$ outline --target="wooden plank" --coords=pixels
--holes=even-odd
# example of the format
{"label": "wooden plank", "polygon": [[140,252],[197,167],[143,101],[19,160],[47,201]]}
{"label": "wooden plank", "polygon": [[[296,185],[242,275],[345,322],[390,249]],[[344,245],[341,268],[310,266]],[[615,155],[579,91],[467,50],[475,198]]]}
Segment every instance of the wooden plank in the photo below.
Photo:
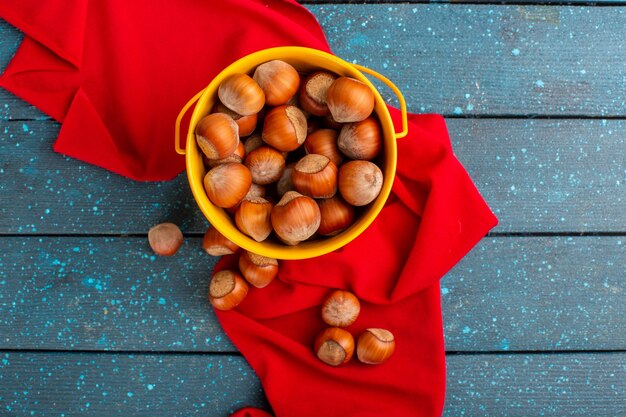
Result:
{"label": "wooden plank", "polygon": [[[535,0],[515,0],[515,4],[534,5],[548,6],[549,5],[569,5],[573,4],[585,6],[620,6],[626,4],[625,0]],[[406,0],[304,0],[298,2],[302,4],[346,4],[385,4],[406,3]],[[495,0],[412,0],[410,4],[440,3],[462,4],[507,4],[503,2]]]}
{"label": "wooden plank", "polygon": [[[626,4],[625,0],[535,0],[515,0],[515,4],[542,5],[583,5],[590,6],[603,5],[618,6]],[[298,3],[305,4],[346,4],[384,4],[407,3],[407,0],[303,0]],[[433,3],[452,4],[492,4],[497,5],[506,3],[496,0],[412,0],[408,3],[415,4]]]}
{"label": "wooden plank", "polygon": [[[626,195],[623,179],[623,154],[626,147],[626,120],[553,120],[449,119],[448,124],[455,152],[500,220],[495,232],[624,232]],[[170,182],[148,183],[134,182],[103,170],[54,153],[51,148],[60,126],[52,121],[13,121],[0,128],[0,234],[54,234],[63,233],[112,234],[145,233],[153,225],[166,219],[177,222],[187,233],[203,233],[208,225],[193,199],[184,173]]]}
{"label": "wooden plank", "polygon": [[626,232],[626,189],[623,178],[624,154],[626,147],[626,120],[509,120],[496,119],[486,120],[454,120],[447,120],[455,153],[467,169],[479,189],[501,222],[494,232]]}
{"label": "wooden plank", "polygon": [[626,409],[626,353],[575,354],[489,355],[447,356],[447,368],[448,386],[444,416],[507,416],[511,417],[534,416],[599,416],[608,417],[623,416]]}
{"label": "wooden plank", "polygon": [[[153,257],[145,238],[33,237],[1,237],[0,245],[0,349],[17,349],[145,351],[166,351],[231,352],[235,351],[215,319],[206,297],[210,272],[216,260],[202,252],[199,238],[189,238],[176,256],[169,258]],[[528,237],[506,238],[486,238],[442,281],[442,292],[446,347],[450,351],[563,350],[595,350],[620,349],[625,346],[626,317],[620,310],[626,303],[624,284],[624,245],[622,237]]]}
{"label": "wooden plank", "polygon": [[156,182],[137,182],[53,152],[52,146],[60,125],[51,121],[21,121],[7,123],[0,131],[0,230],[4,233],[35,234],[81,233],[118,234],[146,233],[151,226],[165,220],[177,223],[186,232],[204,232],[209,225],[195,203],[184,172],[172,181]]}
{"label": "wooden plank", "polygon": [[485,239],[442,280],[442,304],[447,350],[452,351],[517,351],[623,349],[626,344],[626,318],[623,307],[626,303],[626,290],[624,286],[626,251],[624,237],[526,237],[512,238],[498,237]]}
{"label": "wooden plank", "polygon": [[38,238],[0,237],[0,269],[0,346],[12,349],[146,350],[205,351],[234,351],[233,347],[223,332],[213,313],[207,297],[210,274],[217,259],[203,252],[200,238],[187,239],[177,255],[171,258],[159,257],[153,254],[145,238]]}
{"label": "wooden plank", "polygon": [[[96,416],[121,416],[147,414],[154,416],[196,416],[227,417],[230,412],[247,405],[269,408],[256,377],[242,357],[178,354],[158,355],[142,354],[138,355],[69,353],[25,353],[9,352],[0,354],[0,406],[7,415],[24,416],[32,411],[36,415],[85,414]],[[525,416],[554,415],[607,417],[619,415],[625,409],[626,353],[600,354],[460,355],[447,356],[448,377],[445,416],[467,416],[490,415]]]}
{"label": "wooden plank", "polygon": [[[403,91],[412,112],[433,112],[451,115],[574,115],[617,116],[626,114],[626,85],[623,81],[626,65],[623,58],[626,53],[622,39],[626,38],[626,9],[617,7],[467,5],[433,4],[349,4],[325,5],[306,5],[319,20],[334,52],[349,61],[355,61],[385,74]],[[11,108],[10,117],[21,119],[41,117],[17,98],[1,96]],[[4,22],[0,27],[0,37],[16,37],[14,29]],[[0,56],[11,55],[14,50],[11,44],[0,49]],[[386,98],[392,94],[384,89]]]}
{"label": "wooden plank", "polygon": [[261,386],[254,372],[241,356],[221,355],[168,354],[162,355],[140,354],[131,355],[118,354],[10,352],[0,354],[0,414],[4,416],[68,416],[72,415],[109,416],[195,416],[226,417],[243,406],[269,407]]}

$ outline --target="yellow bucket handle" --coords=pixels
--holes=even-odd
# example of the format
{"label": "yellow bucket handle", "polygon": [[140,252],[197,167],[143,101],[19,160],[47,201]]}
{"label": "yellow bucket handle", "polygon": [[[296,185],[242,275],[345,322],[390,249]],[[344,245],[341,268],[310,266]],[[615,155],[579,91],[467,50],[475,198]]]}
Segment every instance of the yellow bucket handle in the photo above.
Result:
{"label": "yellow bucket handle", "polygon": [[382,75],[366,67],[356,64],[350,64],[362,72],[366,73],[376,78],[382,82],[390,88],[396,95],[399,101],[400,105],[402,125],[402,132],[396,132],[395,134],[396,140],[407,136],[408,132],[408,125],[407,108],[405,99],[400,91],[389,79]]}
{"label": "yellow bucket handle", "polygon": [[180,126],[182,119],[188,110],[200,97],[204,91],[204,88],[191,98],[185,105],[180,112],[176,120],[175,129],[175,149],[177,153],[181,155],[185,155],[186,151],[185,149],[181,147],[180,140]]}

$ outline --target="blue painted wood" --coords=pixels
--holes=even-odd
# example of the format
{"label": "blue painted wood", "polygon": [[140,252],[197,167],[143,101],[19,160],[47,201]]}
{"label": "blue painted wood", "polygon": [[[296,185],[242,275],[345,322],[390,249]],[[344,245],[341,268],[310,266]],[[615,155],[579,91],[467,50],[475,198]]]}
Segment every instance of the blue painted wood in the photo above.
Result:
{"label": "blue painted wood", "polygon": [[[622,81],[626,67],[623,58],[626,53],[622,40],[626,37],[626,8],[605,8],[480,5],[370,4],[307,5],[320,22],[335,53],[349,61],[355,61],[385,74],[405,93],[410,109],[415,112],[434,112],[452,115],[477,115],[494,114],[517,115],[626,115],[626,84]],[[19,100],[0,95],[13,108],[11,115],[20,119],[42,116]],[[14,30],[5,23],[0,26],[0,38],[7,36],[15,38]],[[13,54],[12,41],[8,48],[0,50],[0,56]]]}
{"label": "blue painted wood", "polygon": [[235,351],[216,320],[208,300],[208,288],[211,272],[217,259],[206,254],[201,247],[201,238],[187,239],[177,255],[172,257],[158,257],[151,251],[146,238],[38,238],[6,237],[0,239],[2,250],[0,258],[0,342],[2,349],[21,349],[157,351]]}
{"label": "blue painted wood", "polygon": [[614,417],[623,416],[626,409],[626,355],[622,352],[607,354],[581,353],[577,354],[483,355],[447,356],[448,384],[444,417],[470,416],[500,416],[515,417],[538,416],[594,416]]}
{"label": "blue painted wood", "polygon": [[563,237],[486,238],[443,279],[441,285],[446,344],[448,350],[471,351],[543,351],[613,349],[623,349],[626,345],[626,316],[624,312],[626,297],[624,282],[626,275],[626,242],[623,237]]}
{"label": "blue painted wood", "polygon": [[0,352],[0,415],[9,417],[46,416],[118,416],[122,417],[142,415],[176,417],[198,416],[209,417],[227,417],[233,412],[245,406],[254,406],[269,409],[261,386],[253,371],[241,356],[224,355],[160,354],[108,354],[74,353]]}
{"label": "blue painted wood", "polygon": [[[387,3],[391,4],[400,3],[410,3],[414,4],[431,3],[472,4],[495,4],[493,5],[507,4],[503,1],[493,0],[412,0],[408,2],[404,0],[303,0],[298,3],[305,4],[332,4],[336,3],[341,4],[376,4]],[[592,6],[601,5],[622,5],[626,4],[625,0],[515,0],[515,4],[555,5],[571,5],[571,4]]]}
{"label": "blue painted wood", "polygon": [[[208,281],[216,259],[202,252],[200,238],[189,238],[174,258],[153,257],[145,238],[65,237],[2,237],[0,241],[0,349],[231,352],[235,351],[217,322],[207,300]],[[622,349],[626,343],[626,316],[619,311],[626,302],[626,294],[623,286],[625,247],[622,237],[559,237],[513,238],[499,237],[486,239],[442,280],[442,294],[446,347],[449,351],[596,350]]]}
{"label": "blue painted wood", "polygon": [[[242,357],[180,354],[133,355],[113,354],[8,352],[0,354],[0,405],[3,415],[16,417],[59,415],[126,416],[130,415],[227,417],[230,412],[245,405],[267,407],[258,381]],[[445,416],[583,416],[606,417],[621,416],[626,406],[625,353],[589,354],[477,355],[455,355],[447,357],[448,374]]]}
{"label": "blue painted wood", "polygon": [[623,176],[624,154],[626,147],[626,122],[622,120],[514,120],[507,119],[474,120],[447,120],[454,151],[501,222],[494,232],[626,232],[626,189]]}
{"label": "blue painted wood", "polygon": [[[622,120],[518,120],[448,119],[448,124],[455,152],[500,220],[495,232],[606,232],[625,231],[626,215],[623,208],[626,203],[626,189],[623,182],[623,151],[626,147],[626,122]],[[134,182],[103,170],[54,153],[50,148],[58,132],[58,124],[48,121],[17,121],[6,123],[0,133],[0,233],[41,234],[55,233],[144,234],[153,225],[167,219],[178,222],[186,233],[204,233],[208,223],[199,210],[192,196],[184,173],[171,182],[149,183]]]}

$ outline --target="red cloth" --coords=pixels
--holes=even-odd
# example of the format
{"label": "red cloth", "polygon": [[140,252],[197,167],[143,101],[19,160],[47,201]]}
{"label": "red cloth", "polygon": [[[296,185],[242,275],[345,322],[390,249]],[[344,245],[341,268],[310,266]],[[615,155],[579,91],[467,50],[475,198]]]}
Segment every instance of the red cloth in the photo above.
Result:
{"label": "red cloth", "polygon": [[294,44],[329,50],[322,31],[315,19],[307,10],[293,2],[277,0],[223,0],[217,1],[195,0],[155,2],[148,0],[112,0],[100,1],[78,0],[0,0],[0,16],[27,34],[14,58],[0,78],[0,86],[23,98],[63,124],[53,150],[139,180],[169,180],[184,170],[184,158],[174,152],[174,123],[179,111],[186,102],[226,66],[237,59],[260,49]]}
{"label": "red cloth", "polygon": [[[362,235],[339,251],[313,259],[296,261],[280,261],[279,278],[263,289],[251,289],[247,297],[236,310],[216,313],[227,334],[257,372],[277,416],[346,416],[375,417],[440,416],[443,408],[445,388],[445,358],[440,305],[439,279],[480,240],[496,221],[452,151],[443,118],[436,115],[410,115],[409,137],[398,141],[398,169],[391,196],[377,219]],[[325,327],[320,314],[320,304],[325,295],[338,287],[355,293],[361,301],[361,315],[348,329],[357,337],[367,327],[381,327],[391,330],[396,339],[396,351],[389,361],[379,366],[364,365],[355,360],[335,369],[322,363],[314,355],[312,347],[315,335]],[[233,268],[236,255],[222,258],[216,269]],[[262,417],[267,414],[243,409],[237,417]],[[397,126],[399,122],[398,112],[392,111]]]}
{"label": "red cloth", "polygon": [[[378,218],[359,238],[340,250],[316,259],[281,262],[279,278],[263,290],[252,289],[244,302],[233,312],[216,312],[227,334],[255,369],[277,417],[340,416],[440,416],[445,393],[445,361],[438,280],[497,222],[453,154],[443,119],[436,115],[410,116],[409,137],[398,141],[398,170],[392,194]],[[3,0],[0,4],[0,16],[27,33],[23,43],[0,79],[0,84],[63,123],[55,150],[139,180],[170,180],[184,169],[184,160],[173,151],[173,125],[179,109],[216,74],[235,59],[262,48],[293,44],[329,50],[318,23],[305,9],[291,1],[224,0],[217,2],[194,0],[159,3],[146,0],[69,1]],[[386,327],[396,335],[397,348],[393,357],[382,366],[364,365],[355,360],[336,369],[317,361],[312,350],[313,338],[323,327],[319,308],[322,298],[333,288],[351,289],[362,301],[362,314],[349,329],[357,336],[366,327]],[[239,417],[264,417],[268,413],[248,408],[234,414]],[[218,269],[234,265],[233,256],[221,259]],[[398,127],[398,112],[391,110]]]}

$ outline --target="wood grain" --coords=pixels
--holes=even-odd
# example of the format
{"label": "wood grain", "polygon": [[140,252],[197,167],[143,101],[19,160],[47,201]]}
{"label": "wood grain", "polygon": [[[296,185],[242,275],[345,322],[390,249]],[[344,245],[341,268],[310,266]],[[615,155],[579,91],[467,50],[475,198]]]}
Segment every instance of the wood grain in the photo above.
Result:
{"label": "wood grain", "polygon": [[[232,411],[247,405],[268,408],[257,378],[242,357],[180,354],[144,354],[138,355],[91,353],[74,353],[0,352],[0,408],[6,415],[17,416],[35,415],[84,414],[110,416],[149,415],[154,417],[189,416],[227,417]],[[626,360],[625,353],[603,354],[560,354],[447,356],[448,375],[445,416],[464,416],[503,415],[514,417],[551,415],[609,417],[620,415],[626,406],[626,371],[623,366]]]}
{"label": "wood grain", "polygon": [[622,416],[626,406],[626,354],[622,353],[584,354],[480,355],[447,356],[447,386],[445,416],[503,416],[514,417],[537,416],[598,416],[609,417]]}
{"label": "wood grain", "polygon": [[[319,20],[334,52],[348,61],[355,61],[385,74],[403,91],[412,112],[433,112],[451,115],[554,115],[617,116],[626,114],[626,86],[624,82],[626,46],[622,41],[626,36],[626,9],[618,7],[604,8],[569,6],[525,6],[433,4],[321,4],[307,6]],[[12,109],[2,116],[20,119],[38,118],[42,115],[20,100],[2,91],[0,99]],[[8,38],[0,47],[0,55],[5,63],[20,39],[15,30],[5,22],[0,25],[0,38]],[[385,97],[392,97],[391,93],[383,89]]]}
{"label": "wood grain", "polygon": [[[381,4],[409,3],[414,4],[419,4],[438,3],[445,4],[449,3],[454,4],[491,4],[496,5],[507,4],[501,0],[412,0],[408,2],[405,0],[299,0],[298,2],[302,4]],[[617,6],[626,4],[625,0],[535,0],[517,0],[508,3],[520,4],[541,5],[572,5],[595,6],[600,5]]]}
{"label": "wood grain", "polygon": [[[202,252],[199,238],[188,238],[178,254],[171,258],[153,257],[145,238],[65,237],[2,237],[0,263],[0,349],[10,349],[235,352],[215,318],[206,297],[210,275],[216,260]],[[486,239],[441,281],[446,344],[448,351],[595,350],[621,349],[626,343],[626,318],[619,310],[626,302],[623,278],[625,253],[623,237],[565,237],[511,238],[500,237]]]}
{"label": "wood grain", "polygon": [[444,278],[441,285],[446,344],[448,350],[471,351],[517,351],[623,349],[626,344],[626,318],[622,306],[626,305],[625,269],[626,249],[623,237],[499,237],[485,239]]}
{"label": "wood grain", "polygon": [[[455,152],[500,220],[495,232],[624,232],[626,223],[626,189],[623,182],[623,152],[626,147],[626,122],[621,120],[550,120],[452,119],[447,121]],[[165,220],[177,222],[186,233],[204,233],[208,225],[193,199],[184,173],[170,182],[148,183],[134,182],[111,173],[52,152],[51,147],[58,130],[58,124],[48,121],[10,121],[0,133],[0,234],[145,234],[151,226]]]}
{"label": "wood grain", "polygon": [[269,408],[261,386],[253,371],[241,356],[230,356],[175,354],[154,355],[148,354],[104,354],[78,353],[0,352],[0,415],[13,417],[30,416],[71,416],[80,415],[103,416],[156,416],[181,417],[186,416],[227,417],[235,411],[246,406]]}

